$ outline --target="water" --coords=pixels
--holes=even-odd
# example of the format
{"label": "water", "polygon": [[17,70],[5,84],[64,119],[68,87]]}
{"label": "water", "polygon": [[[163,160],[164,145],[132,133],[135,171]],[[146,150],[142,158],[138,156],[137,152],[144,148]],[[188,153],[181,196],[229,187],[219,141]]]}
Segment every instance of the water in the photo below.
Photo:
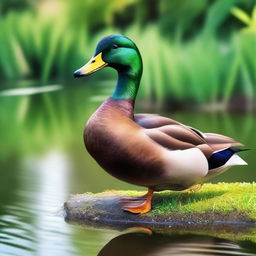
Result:
{"label": "water", "polygon": [[[31,95],[23,94],[0,97],[0,130],[1,134],[0,163],[0,255],[15,255],[19,256],[40,255],[93,255],[230,255],[256,255],[256,249],[255,244],[248,242],[237,243],[223,238],[218,238],[205,234],[185,234],[166,232],[149,234],[138,230],[129,231],[105,230],[91,229],[77,225],[70,224],[65,222],[62,213],[62,204],[70,193],[97,192],[107,189],[143,189],[119,181],[104,172],[85,151],[82,140],[82,134],[84,123],[97,107],[102,99],[107,96],[112,88],[100,83],[96,88],[73,86],[73,88],[67,87],[63,90]],[[246,113],[237,114],[223,113],[199,113],[180,112],[163,114],[205,131],[219,132],[233,137],[245,143],[247,148],[254,148],[256,121],[254,114]],[[255,180],[255,161],[253,150],[243,154],[243,158],[248,162],[248,166],[234,168],[211,181],[223,181],[231,182],[240,181],[249,182]],[[145,111],[144,107],[138,105],[138,110]],[[153,112],[158,110],[151,108]]]}

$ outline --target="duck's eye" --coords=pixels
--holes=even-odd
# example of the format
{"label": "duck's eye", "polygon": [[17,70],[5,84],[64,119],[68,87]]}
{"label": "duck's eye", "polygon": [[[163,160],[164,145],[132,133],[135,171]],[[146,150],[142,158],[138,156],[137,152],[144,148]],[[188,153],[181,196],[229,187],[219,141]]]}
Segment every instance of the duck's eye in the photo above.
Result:
{"label": "duck's eye", "polygon": [[112,47],[112,49],[117,49],[118,47],[118,45],[114,44]]}

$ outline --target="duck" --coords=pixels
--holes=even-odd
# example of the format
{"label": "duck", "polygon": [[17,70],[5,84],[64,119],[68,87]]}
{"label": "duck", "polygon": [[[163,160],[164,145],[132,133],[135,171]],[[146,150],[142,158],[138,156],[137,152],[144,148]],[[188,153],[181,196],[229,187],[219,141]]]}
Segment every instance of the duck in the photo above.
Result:
{"label": "duck", "polygon": [[152,208],[152,199],[155,192],[166,190],[179,191],[189,189],[193,191],[200,189],[201,185],[209,179],[224,172],[231,167],[237,165],[248,165],[237,153],[243,150],[243,144],[229,137],[214,133],[205,133],[197,129],[181,123],[173,119],[155,114],[139,113],[134,113],[134,106],[140,83],[143,67],[142,58],[136,44],[126,36],[118,34],[113,34],[105,37],[98,42],[94,55],[84,66],[74,72],[74,77],[81,77],[89,75],[103,68],[108,67],[115,69],[118,75],[116,86],[111,96],[105,100],[87,122],[84,131],[84,144],[89,153],[105,171],[116,178],[134,185],[146,187],[148,192],[143,196],[137,197],[123,197],[120,201],[120,207],[125,211],[137,214],[148,213]]}

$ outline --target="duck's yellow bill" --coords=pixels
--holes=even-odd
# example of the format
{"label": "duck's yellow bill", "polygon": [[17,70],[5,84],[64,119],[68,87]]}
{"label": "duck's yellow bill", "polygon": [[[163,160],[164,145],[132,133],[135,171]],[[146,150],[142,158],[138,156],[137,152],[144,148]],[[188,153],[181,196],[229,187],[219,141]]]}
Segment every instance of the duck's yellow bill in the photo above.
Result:
{"label": "duck's yellow bill", "polygon": [[88,75],[108,65],[108,63],[104,62],[102,58],[102,53],[100,53],[94,57],[91,58],[89,62],[79,69],[74,72],[74,76],[77,77]]}

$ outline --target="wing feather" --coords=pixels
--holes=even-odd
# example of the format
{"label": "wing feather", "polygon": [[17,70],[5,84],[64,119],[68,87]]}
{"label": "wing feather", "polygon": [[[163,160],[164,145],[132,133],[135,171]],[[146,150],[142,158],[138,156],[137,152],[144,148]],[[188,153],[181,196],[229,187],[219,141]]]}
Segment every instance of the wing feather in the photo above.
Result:
{"label": "wing feather", "polygon": [[134,117],[136,123],[144,129],[145,134],[149,137],[154,141],[160,145],[171,150],[181,150],[196,147],[200,149],[208,159],[213,152],[228,148],[234,146],[242,146],[242,144],[229,137],[222,135],[214,133],[204,133],[192,127],[184,125],[181,123],[172,119],[164,117],[154,114],[135,114]]}

